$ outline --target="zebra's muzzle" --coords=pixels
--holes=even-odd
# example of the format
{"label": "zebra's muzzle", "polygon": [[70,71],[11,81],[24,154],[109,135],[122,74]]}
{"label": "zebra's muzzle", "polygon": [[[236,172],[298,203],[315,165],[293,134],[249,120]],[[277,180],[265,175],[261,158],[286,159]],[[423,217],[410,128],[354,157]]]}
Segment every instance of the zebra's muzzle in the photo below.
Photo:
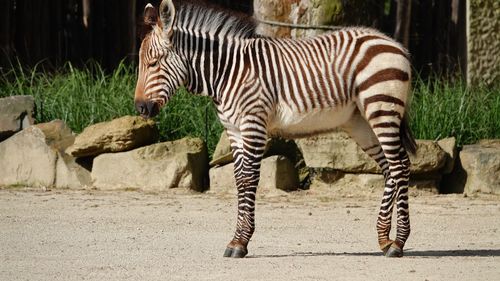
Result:
{"label": "zebra's muzzle", "polygon": [[146,119],[154,117],[159,114],[160,107],[156,102],[152,101],[136,101],[135,104],[136,109],[140,115],[142,117]]}

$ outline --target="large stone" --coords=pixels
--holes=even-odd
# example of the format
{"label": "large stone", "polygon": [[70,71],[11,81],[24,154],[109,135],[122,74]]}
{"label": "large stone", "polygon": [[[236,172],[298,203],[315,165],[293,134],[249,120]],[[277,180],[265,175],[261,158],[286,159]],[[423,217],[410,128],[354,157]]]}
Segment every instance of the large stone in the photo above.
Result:
{"label": "large stone", "polygon": [[57,158],[57,151],[49,146],[46,142],[46,138],[42,130],[34,125],[16,134],[0,144],[0,185],[23,185],[39,187],[41,186],[48,187],[53,185],[56,176],[55,169]]}
{"label": "large stone", "polygon": [[45,136],[45,140],[47,144],[58,151],[63,152],[70,146],[74,143],[75,137],[70,128],[61,120],[54,120],[47,123],[42,123],[34,125],[42,130]]}
{"label": "large stone", "polygon": [[478,142],[479,145],[487,147],[500,147],[500,139],[483,139]]}
{"label": "large stone", "polygon": [[441,149],[445,152],[445,162],[444,166],[442,170],[442,173],[447,174],[451,173],[453,170],[458,153],[458,152],[456,144],[456,139],[453,137],[439,140],[437,143]]}
{"label": "large stone", "polygon": [[26,128],[33,124],[34,124],[34,110],[35,104],[33,96],[10,96],[12,97],[0,98],[0,141],[1,141]]}
{"label": "large stone", "polygon": [[45,142],[53,149],[57,150],[56,173],[55,181],[53,186],[57,188],[65,188],[78,189],[90,186],[91,184],[91,180],[90,171],[88,170],[78,163],[76,158],[63,152],[74,143],[75,137],[70,128],[61,120],[55,120],[50,122],[34,125],[42,130],[45,136]]}
{"label": "large stone", "polygon": [[185,138],[180,140],[155,144],[126,152],[118,153],[108,153],[97,156],[94,160],[92,171],[92,178],[94,187],[105,190],[114,189],[138,189],[146,191],[165,191],[171,188],[187,188],[199,191],[205,190],[207,186],[208,168],[208,156],[205,143],[201,139],[195,138]]}
{"label": "large stone", "polygon": [[212,156],[212,161],[210,162],[210,166],[220,165],[224,165],[233,161],[233,157],[230,145],[230,143],[229,139],[225,130],[221,133],[221,135]]}
{"label": "large stone", "polygon": [[[260,179],[258,187],[258,193],[271,193],[277,189],[288,191],[296,190],[299,186],[299,179],[297,170],[289,159],[283,156],[271,156],[263,160],[261,164],[261,170]],[[236,192],[236,185],[233,173],[234,165],[231,163],[224,166],[211,168],[209,172],[210,176],[210,192],[215,193],[219,193]]]}
{"label": "large stone", "polygon": [[478,192],[487,193],[500,194],[500,143],[492,143],[490,144],[465,145],[459,155],[461,162],[461,164],[466,174],[466,181],[464,191],[466,194],[470,194]]}
{"label": "large stone", "polygon": [[415,175],[420,174],[433,174],[440,173],[445,165],[447,159],[447,155],[440,146],[436,142],[428,140],[417,140],[417,150],[416,155],[410,155],[411,166],[410,169],[411,174]]}
{"label": "large stone", "polygon": [[311,137],[295,140],[303,155],[306,165],[311,168],[325,168],[354,173],[358,172],[363,173],[381,173],[380,169],[375,161],[368,156],[346,133],[342,131],[332,133],[319,135]]}
{"label": "large stone", "polygon": [[[326,188],[339,189],[344,189],[349,192],[356,194],[369,194],[379,190],[381,193],[385,185],[385,181],[383,175],[379,174],[353,173],[345,173],[335,170],[328,170],[325,169],[321,170],[315,171],[312,177],[310,189]],[[430,177],[425,179],[412,178],[411,176],[409,186],[422,190],[429,191],[433,193],[439,193],[439,178]]]}
{"label": "large stone", "polygon": [[[306,165],[301,164],[303,157],[294,140],[290,140],[275,138],[269,138],[267,141],[264,154],[264,157],[267,157],[275,155],[281,155],[285,156],[290,160],[291,160],[295,167],[299,168]],[[225,131],[223,131],[220,138],[212,157],[213,160],[210,162],[210,166],[223,165],[227,164],[233,161],[233,156],[232,154],[229,140]]]}
{"label": "large stone", "polygon": [[222,166],[218,166],[210,168],[209,172],[210,188],[209,192],[218,194],[223,193],[227,193],[236,192],[236,185],[234,175],[234,163],[230,163]]}
{"label": "large stone", "polygon": [[83,132],[77,136],[73,145],[67,149],[67,153],[76,157],[95,156],[103,153],[114,152],[121,152],[129,150],[156,142],[159,136],[158,131],[153,120],[146,120],[137,116],[126,116],[107,122],[98,123],[85,128]]}
{"label": "large stone", "polygon": [[[302,139],[296,141],[301,151],[307,166],[314,169],[323,168],[338,170],[348,173],[382,173],[376,162],[372,159],[343,131],[335,132]],[[446,154],[436,142],[424,140],[417,140],[418,149],[416,155],[410,155],[411,165],[410,170],[412,174],[438,173],[446,163]]]}
{"label": "large stone", "polygon": [[77,163],[75,158],[62,152],[74,141],[74,137],[71,131],[63,121],[56,120],[51,122],[34,125],[16,134],[0,144],[0,185],[15,185],[38,186],[61,188],[81,188],[90,185],[90,172]]}
{"label": "large stone", "polygon": [[92,186],[91,176],[91,172],[85,168],[79,163],[78,164],[77,159],[67,154],[59,152],[56,164],[56,176],[54,184],[55,188],[62,188],[79,189]]}
{"label": "large stone", "polygon": [[344,173],[337,171],[324,171],[321,173],[315,175],[312,179],[310,189],[330,188],[335,189],[345,189],[349,192],[349,189],[358,194],[363,193],[369,194],[376,190],[383,190],[384,186],[384,177],[380,174],[358,174]]}

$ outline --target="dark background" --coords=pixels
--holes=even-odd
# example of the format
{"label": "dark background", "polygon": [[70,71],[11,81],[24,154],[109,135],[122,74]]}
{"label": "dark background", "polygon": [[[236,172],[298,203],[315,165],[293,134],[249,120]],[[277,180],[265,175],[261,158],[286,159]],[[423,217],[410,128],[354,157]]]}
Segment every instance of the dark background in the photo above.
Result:
{"label": "dark background", "polygon": [[[0,0],[0,67],[4,70],[9,68],[12,63],[17,64],[18,59],[23,66],[32,67],[37,64],[45,69],[56,69],[68,61],[77,66],[92,60],[98,62],[107,70],[112,70],[124,59],[131,62],[136,62],[143,9],[148,1],[157,7],[159,0]],[[409,47],[415,69],[425,75],[432,72],[443,73],[454,73],[458,69],[465,50],[465,0],[411,0],[410,40]],[[375,8],[371,12],[376,20],[373,25],[389,35],[393,35],[396,23],[396,0],[375,0]],[[253,5],[251,0],[206,0],[230,9],[251,14]],[[84,3],[88,3],[88,24],[84,26]]]}

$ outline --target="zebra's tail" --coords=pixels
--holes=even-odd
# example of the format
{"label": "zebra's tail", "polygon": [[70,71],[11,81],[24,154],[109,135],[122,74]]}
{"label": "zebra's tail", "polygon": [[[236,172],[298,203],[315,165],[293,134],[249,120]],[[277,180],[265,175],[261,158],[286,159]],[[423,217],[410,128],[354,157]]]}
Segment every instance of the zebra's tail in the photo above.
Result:
{"label": "zebra's tail", "polygon": [[410,153],[414,155],[416,153],[417,149],[417,145],[414,137],[410,129],[408,122],[408,116],[405,114],[402,120],[400,128],[400,137],[403,147]]}

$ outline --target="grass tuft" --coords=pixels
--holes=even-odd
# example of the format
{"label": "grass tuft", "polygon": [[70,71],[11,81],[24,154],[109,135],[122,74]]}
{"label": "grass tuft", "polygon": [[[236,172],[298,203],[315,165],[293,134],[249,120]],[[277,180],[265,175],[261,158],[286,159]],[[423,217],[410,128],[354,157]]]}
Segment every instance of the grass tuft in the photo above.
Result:
{"label": "grass tuft", "polygon": [[410,111],[411,121],[411,126],[416,138],[435,140],[453,136],[456,137],[458,145],[472,144],[481,139],[494,138],[500,138],[500,87],[483,87],[468,88],[463,80],[457,80],[452,82],[442,80],[432,77],[426,80],[417,77],[414,82],[412,102]]}

